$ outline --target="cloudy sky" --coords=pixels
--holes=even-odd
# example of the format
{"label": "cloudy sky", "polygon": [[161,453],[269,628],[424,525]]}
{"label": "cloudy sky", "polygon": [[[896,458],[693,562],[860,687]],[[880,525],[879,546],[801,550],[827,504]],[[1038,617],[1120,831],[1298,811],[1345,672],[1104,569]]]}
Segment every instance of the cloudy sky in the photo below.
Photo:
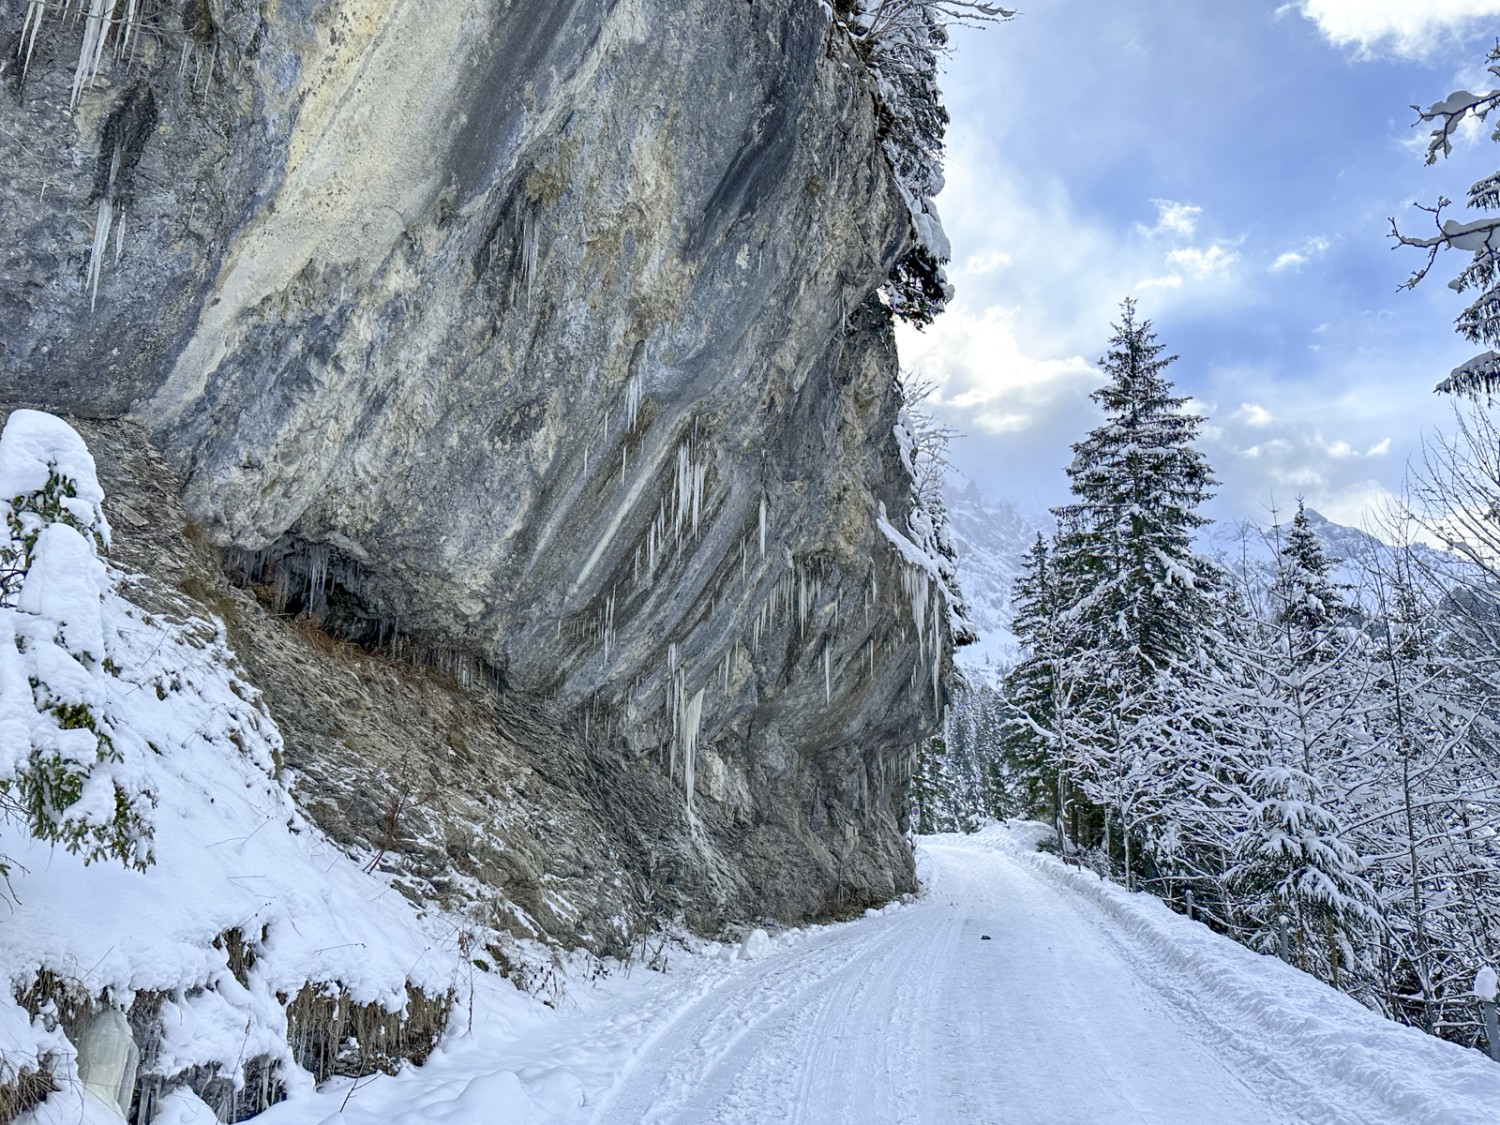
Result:
{"label": "cloudy sky", "polygon": [[1424,167],[1425,134],[1409,106],[1437,102],[1455,88],[1492,88],[1483,57],[1500,32],[1500,0],[1018,0],[1024,14],[1010,24],[957,34],[944,86],[950,111],[948,186],[938,201],[953,247],[957,300],[932,329],[901,334],[903,365],[941,385],[934,399],[941,417],[964,435],[951,452],[956,466],[994,497],[1037,509],[1064,499],[1069,448],[1101,417],[1088,398],[1121,298],[1134,296],[1177,362],[1170,372],[1208,418],[1202,443],[1223,483],[1213,516],[1262,517],[1271,501],[1285,509],[1299,496],[1331,518],[1358,525],[1380,498],[1400,488],[1408,459],[1450,410],[1431,387],[1473,351],[1451,331],[1464,302],[1444,285],[1461,263],[1453,256],[1413,293],[1397,289],[1421,256],[1390,248],[1389,217],[1420,233],[1426,218],[1411,205],[1444,194],[1461,201],[1469,183],[1500,165],[1500,151],[1485,131],[1473,130],[1448,161]]}

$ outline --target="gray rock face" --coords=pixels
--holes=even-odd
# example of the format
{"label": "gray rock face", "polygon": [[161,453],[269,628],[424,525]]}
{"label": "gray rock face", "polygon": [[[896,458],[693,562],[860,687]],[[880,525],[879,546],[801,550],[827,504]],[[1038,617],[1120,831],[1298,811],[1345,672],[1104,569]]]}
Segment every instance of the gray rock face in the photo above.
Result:
{"label": "gray rock face", "polygon": [[[384,0],[146,3],[143,29],[69,107],[82,30],[49,15],[22,36],[24,5],[6,3],[0,224],[20,236],[0,244],[0,401],[138,423],[181,475],[181,501],[242,579],[274,588],[285,607],[358,644],[429,658],[607,756],[614,785],[644,777],[680,802],[681,837],[735,912],[813,913],[911,886],[910,860],[899,839],[911,747],[930,721],[935,692],[898,556],[875,527],[880,504],[901,527],[911,492],[891,431],[899,404],[887,317],[872,294],[907,245],[910,222],[879,149],[873,89],[856,55],[812,0]],[[295,754],[308,700],[291,686],[266,691]],[[790,868],[819,874],[789,898],[777,886]],[[309,734],[301,752],[312,765],[333,753]],[[631,813],[646,834],[654,813]]]}

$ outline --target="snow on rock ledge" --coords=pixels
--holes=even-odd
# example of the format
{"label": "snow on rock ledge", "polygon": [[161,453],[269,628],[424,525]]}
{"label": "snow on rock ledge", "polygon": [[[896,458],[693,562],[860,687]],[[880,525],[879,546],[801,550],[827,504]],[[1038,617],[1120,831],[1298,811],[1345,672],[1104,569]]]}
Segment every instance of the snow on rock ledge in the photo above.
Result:
{"label": "snow on rock ledge", "polygon": [[[95,1008],[113,1007],[127,1013],[141,1056],[139,1121],[169,1107],[180,1119],[198,1098],[170,1092],[186,1083],[225,1110],[261,1104],[313,1080],[300,1066],[318,1029],[296,1026],[297,1011],[318,1012],[317,996],[337,996],[333,1009],[360,1010],[389,1037],[401,1038],[414,1007],[423,1009],[425,1041],[407,1053],[424,1054],[458,977],[454,956],[435,947],[406,901],[335,848],[298,812],[278,771],[281,737],[228,649],[222,624],[191,617],[171,621],[146,613],[124,597],[103,553],[109,538],[93,463],[75,431],[50,415],[17,410],[0,436],[0,509],[9,534],[0,540],[5,582],[0,585],[0,860],[10,868],[0,967],[0,1105],[25,1073],[47,1072],[57,1089],[29,1119],[77,1121],[104,1111],[84,1108],[75,1044]],[[76,779],[73,789],[44,788],[37,777]],[[344,1039],[320,1047],[335,1069]],[[351,1066],[390,1062],[361,1056]]]}

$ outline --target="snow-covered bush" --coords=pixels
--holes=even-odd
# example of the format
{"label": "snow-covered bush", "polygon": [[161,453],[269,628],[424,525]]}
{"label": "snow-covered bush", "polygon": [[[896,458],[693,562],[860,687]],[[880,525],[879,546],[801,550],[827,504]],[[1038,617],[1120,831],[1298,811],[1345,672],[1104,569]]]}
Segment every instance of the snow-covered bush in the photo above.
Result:
{"label": "snow-covered bush", "polygon": [[[6,570],[0,597],[0,795],[0,855],[11,857],[0,954],[0,1122],[46,1098],[40,1120],[90,1120],[91,1027],[105,1020],[139,1047],[139,1072],[119,1098],[136,1097],[145,1121],[180,1103],[231,1121],[331,1075],[391,1070],[427,1054],[446,1020],[460,977],[456,958],[424,931],[409,902],[334,846],[297,809],[277,766],[283,743],[272,719],[235,661],[224,627],[175,591],[108,566],[109,531],[93,461],[79,435],[61,419],[33,411],[16,411],[0,435],[0,521]],[[158,613],[137,605],[146,588]]]}
{"label": "snow-covered bush", "polygon": [[139,773],[143,746],[117,732],[110,698],[114,671],[103,600],[111,585],[104,559],[109,533],[93,463],[82,440],[69,426],[51,415],[23,410],[12,413],[0,438],[0,507],[5,534],[0,540],[0,811],[20,817],[34,837],[59,844],[89,861],[110,857],[143,869],[152,861],[148,814],[153,800]]}

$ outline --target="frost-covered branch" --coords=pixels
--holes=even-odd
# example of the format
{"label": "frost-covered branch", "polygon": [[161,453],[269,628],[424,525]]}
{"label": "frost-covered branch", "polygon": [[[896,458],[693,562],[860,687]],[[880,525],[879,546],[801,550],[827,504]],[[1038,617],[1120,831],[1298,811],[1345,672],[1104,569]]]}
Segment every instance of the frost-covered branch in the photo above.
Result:
{"label": "frost-covered branch", "polygon": [[941,191],[944,134],[948,120],[938,85],[939,59],[947,52],[949,25],[975,26],[1012,19],[1016,12],[986,0],[842,0],[835,6],[848,17],[841,25],[865,60],[876,83],[883,147],[911,216],[912,248],[893,267],[882,293],[893,314],[921,328],[941,312],[953,293],[941,266],[949,259],[950,250],[931,199]]}
{"label": "frost-covered branch", "polygon": [[936,17],[946,23],[974,26],[1014,19],[1017,11],[979,0],[878,0],[874,4],[865,6],[856,17],[856,27],[877,46],[891,42],[896,37],[925,27],[931,18]]}
{"label": "frost-covered branch", "polygon": [[[1425,261],[1402,286],[1410,290],[1426,278],[1441,250],[1456,250],[1471,255],[1470,261],[1448,285],[1457,292],[1478,291],[1478,296],[1458,319],[1457,331],[1469,342],[1492,347],[1453,370],[1435,389],[1440,393],[1462,394],[1491,393],[1500,387],[1500,356],[1493,348],[1500,344],[1500,218],[1493,217],[1464,222],[1442,217],[1451,200],[1441,196],[1434,205],[1417,205],[1431,217],[1436,231],[1426,237],[1408,236],[1392,218],[1391,234],[1396,246],[1424,251]],[[1421,123],[1435,124],[1426,151],[1427,165],[1451,154],[1453,136],[1467,120],[1484,121],[1500,102],[1500,89],[1485,93],[1458,91],[1424,110],[1415,105]],[[1500,171],[1473,183],[1467,194],[1468,207],[1483,210],[1500,210]],[[1489,72],[1500,80],[1500,43],[1489,54]],[[1492,140],[1500,140],[1500,127],[1491,133]]]}
{"label": "frost-covered branch", "polygon": [[[1435,103],[1425,110],[1415,104],[1411,108],[1418,112],[1420,123],[1437,123],[1437,127],[1431,133],[1426,155],[1426,163],[1433,166],[1440,156],[1451,156],[1453,135],[1470,115],[1482,122],[1500,102],[1500,89],[1482,94],[1476,94],[1466,91],[1456,91],[1442,101]],[[1488,70],[1500,79],[1500,66],[1492,65]],[[1493,139],[1500,140],[1500,128]],[[1492,52],[1491,60],[1500,58]]]}

